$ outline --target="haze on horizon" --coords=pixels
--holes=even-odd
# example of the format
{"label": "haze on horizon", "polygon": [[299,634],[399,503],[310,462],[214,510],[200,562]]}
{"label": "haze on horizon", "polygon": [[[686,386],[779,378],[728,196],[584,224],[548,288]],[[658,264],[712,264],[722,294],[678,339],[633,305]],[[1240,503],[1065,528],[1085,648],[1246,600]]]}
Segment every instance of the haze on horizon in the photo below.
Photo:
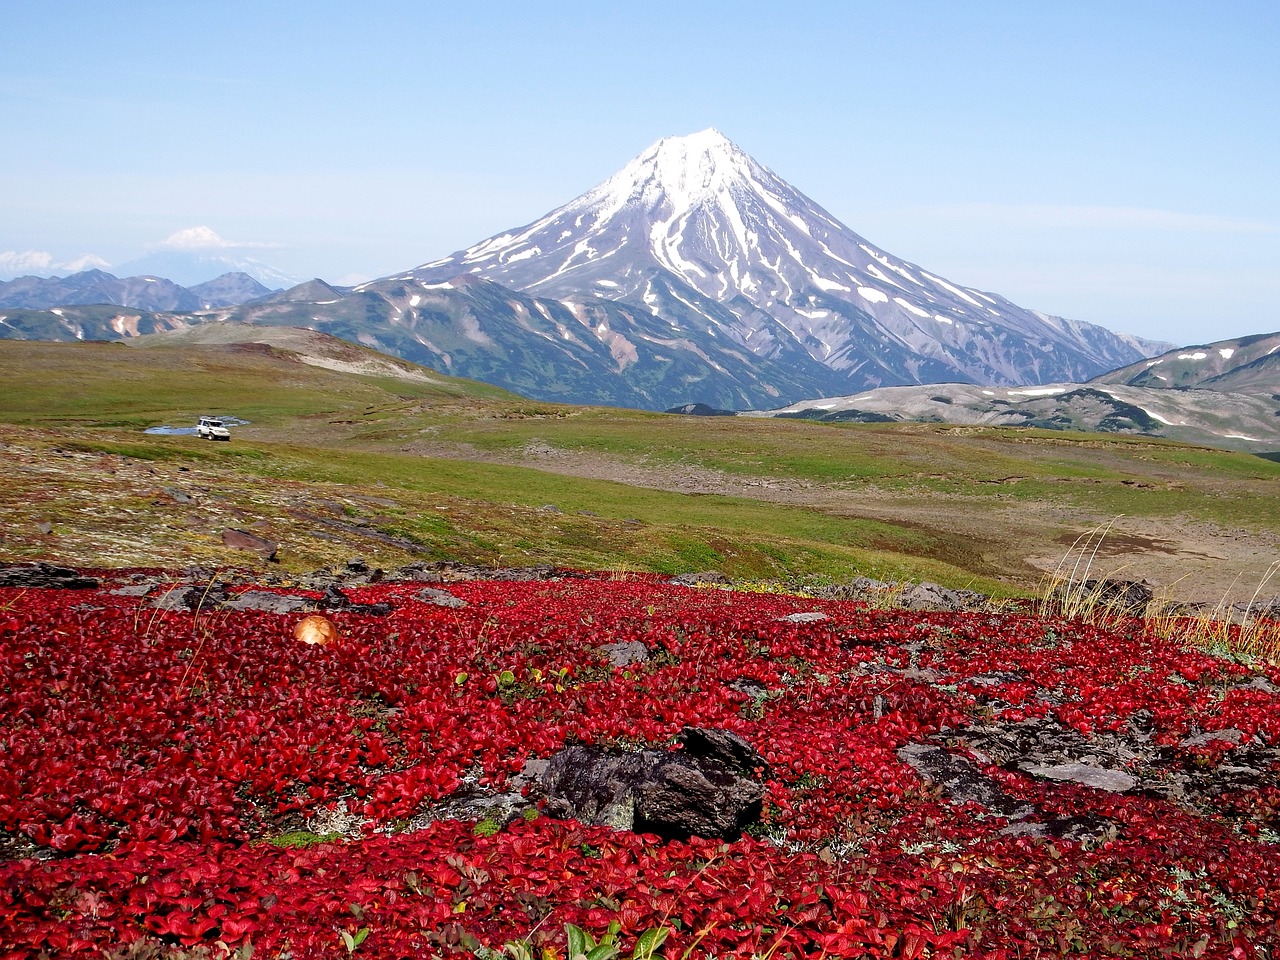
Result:
{"label": "haze on horizon", "polygon": [[401,2],[183,6],[149,3],[53,5],[20,0],[0,16],[0,124],[11,135],[0,163],[0,274],[70,272],[73,267],[125,263],[159,249],[221,250],[251,257],[296,275],[350,284],[442,257],[502,230],[530,222],[603,180],[658,139],[714,126],[871,242],[963,284],[1000,293],[1023,306],[1157,339],[1191,343],[1280,329],[1280,8],[1262,2],[1031,5],[1009,2],[802,3],[785,13],[762,2],[603,8],[575,0],[547,9],[506,2],[469,10]]}

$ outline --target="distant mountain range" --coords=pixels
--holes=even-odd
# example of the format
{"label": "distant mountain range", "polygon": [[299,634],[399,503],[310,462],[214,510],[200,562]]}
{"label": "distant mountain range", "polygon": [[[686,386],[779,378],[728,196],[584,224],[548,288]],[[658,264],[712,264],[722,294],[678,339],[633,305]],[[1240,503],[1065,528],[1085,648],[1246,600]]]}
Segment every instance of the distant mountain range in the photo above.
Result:
{"label": "distant mountain range", "polygon": [[139,275],[121,278],[96,268],[62,277],[43,278],[28,276],[0,282],[0,308],[20,308],[42,310],[72,305],[107,304],[155,312],[160,311],[190,312],[235,305],[269,294],[273,291],[244,272],[228,273],[187,288],[161,276]]}
{"label": "distant mountain range", "polygon": [[1145,435],[1259,453],[1280,452],[1280,332],[1176,349],[1160,356],[1111,371],[1086,383],[1061,383],[1027,387],[976,386],[958,383],[881,388],[846,397],[809,399],[760,415],[791,417],[836,422],[926,422],[1031,427]]}
{"label": "distant mountain range", "polygon": [[[310,327],[461,376],[484,380],[536,398],[659,409],[695,402],[719,409],[770,408],[807,396],[840,396],[879,386],[950,381],[1003,385],[1084,380],[1160,352],[1169,346],[1024,309],[997,294],[966,287],[888,253],[866,241],[713,129],[689,136],[663,139],[592,190],[527,226],[504,232],[443,259],[350,289],[312,280],[274,295],[222,279],[184,289],[155,275],[119,280],[97,270],[50,282],[24,278],[0,285],[0,308],[59,309],[58,318],[10,315],[0,328],[4,336],[112,337],[221,320]],[[74,312],[72,305],[110,302],[140,313]]]}
{"label": "distant mountain range", "polygon": [[113,268],[122,275],[165,277],[181,285],[193,288],[229,273],[247,275],[268,290],[286,289],[303,282],[302,278],[287,273],[257,259],[230,251],[215,249],[158,249]]}

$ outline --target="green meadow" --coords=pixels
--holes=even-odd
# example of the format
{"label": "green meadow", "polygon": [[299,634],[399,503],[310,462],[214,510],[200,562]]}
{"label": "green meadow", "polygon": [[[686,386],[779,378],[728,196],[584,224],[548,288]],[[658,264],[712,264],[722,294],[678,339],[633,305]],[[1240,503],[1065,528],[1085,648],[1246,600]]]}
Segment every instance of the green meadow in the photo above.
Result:
{"label": "green meadow", "polygon": [[[1246,539],[1280,534],[1272,504],[1280,464],[1263,458],[1142,438],[917,424],[828,424],[746,417],[699,418],[541,403],[397,362],[407,373],[351,372],[376,354],[304,335],[295,349],[249,344],[211,345],[0,342],[0,428],[6,449],[3,554],[13,559],[59,558],[109,566],[246,562],[220,544],[223,526],[254,528],[280,543],[280,564],[297,571],[357,556],[388,566],[414,559],[449,559],[497,566],[536,563],[674,573],[714,568],[740,578],[837,580],[862,575],[885,579],[925,579],[1002,594],[1032,591],[1043,571],[1026,562],[1029,552],[1061,551],[1075,531],[1122,515],[1132,523],[1210,525]],[[204,412],[248,419],[226,444],[142,432],[150,425],[190,425]],[[301,362],[299,350],[342,360],[336,370]],[[192,503],[177,503],[165,489],[193,490]],[[31,536],[42,523],[54,527],[50,535]]]}

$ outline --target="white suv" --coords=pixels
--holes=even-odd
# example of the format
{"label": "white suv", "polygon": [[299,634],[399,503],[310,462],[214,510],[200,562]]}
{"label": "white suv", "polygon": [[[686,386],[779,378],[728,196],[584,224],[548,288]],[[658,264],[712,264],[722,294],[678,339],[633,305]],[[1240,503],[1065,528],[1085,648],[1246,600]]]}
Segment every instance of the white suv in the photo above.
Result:
{"label": "white suv", "polygon": [[199,420],[196,430],[198,436],[208,440],[230,440],[230,432],[224,425],[222,419],[216,417],[202,416]]}

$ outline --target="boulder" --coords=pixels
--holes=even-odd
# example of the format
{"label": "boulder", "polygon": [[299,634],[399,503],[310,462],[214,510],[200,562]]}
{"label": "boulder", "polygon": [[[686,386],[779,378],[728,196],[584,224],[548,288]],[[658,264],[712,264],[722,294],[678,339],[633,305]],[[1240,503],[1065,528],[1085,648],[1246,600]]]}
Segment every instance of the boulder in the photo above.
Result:
{"label": "boulder", "polygon": [[732,732],[720,729],[685,727],[680,736],[680,741],[686,753],[708,762],[720,764],[743,777],[771,779],[773,775],[771,767],[763,756],[745,740]]}
{"label": "boulder", "polygon": [[181,582],[160,590],[149,605],[156,609],[171,611],[187,611],[192,612],[209,611],[222,605],[229,598],[226,584],[215,581],[208,583]]}
{"label": "boulder", "polygon": [[1272,694],[1280,693],[1280,686],[1270,681],[1268,677],[1260,675],[1253,678],[1247,683],[1242,686],[1242,689],[1253,689]]}
{"label": "boulder", "polygon": [[1233,617],[1237,622],[1246,623],[1259,619],[1280,620],[1280,595],[1269,598],[1255,598],[1247,603],[1237,603],[1232,606]]}
{"label": "boulder", "polygon": [[794,624],[816,622],[820,622],[829,619],[826,613],[819,611],[811,611],[807,612],[799,612],[787,615],[777,618],[778,622],[792,623]]}
{"label": "boulder", "polygon": [[1079,606],[1084,603],[1121,616],[1143,617],[1154,596],[1153,587],[1148,582],[1116,579],[1100,579],[1068,582],[1058,585],[1053,592],[1054,599],[1067,603],[1071,606]]}
{"label": "boulder", "polygon": [[755,777],[768,774],[768,764],[748,743],[728,731],[687,728],[680,734],[684,750],[623,752],[587,745],[570,745],[550,758],[540,780],[547,797],[545,812],[551,816],[676,839],[687,839],[692,836],[736,840],[745,828],[759,820],[764,792],[763,783]]}
{"label": "boulder", "polygon": [[155,587],[155,584],[145,583],[124,585],[109,591],[109,595],[127,597],[145,597],[149,595]]}
{"label": "boulder", "polygon": [[1063,782],[1071,782],[1097,789],[1118,793],[1122,793],[1132,790],[1137,784],[1135,778],[1121,772],[1089,764],[1073,763],[1046,765],[1027,763],[1020,765],[1024,771],[1036,777]]}
{"label": "boulder", "polygon": [[1005,792],[996,782],[981,772],[972,761],[943,748],[920,743],[910,743],[897,750],[898,757],[915,769],[921,778],[937,785],[948,799],[956,803],[974,803],[1012,819],[1023,819],[1032,812],[1031,806],[1016,800]]}
{"label": "boulder", "polygon": [[304,597],[285,595],[262,591],[249,590],[232,597],[221,604],[221,609],[241,611],[251,611],[278,614],[287,614],[313,611],[316,607],[316,602]]}
{"label": "boulder", "polygon": [[[937,785],[948,799],[956,803],[975,803],[1009,819],[1010,823],[998,831],[1002,836],[1025,836],[1060,839],[1079,842],[1117,836],[1120,828],[1114,821],[1089,813],[1064,817],[1048,815],[1032,804],[1020,801],[1006,793],[995,781],[985,775],[968,759],[943,748],[921,743],[910,743],[899,749],[897,755],[916,770],[922,779]],[[1083,768],[1083,763],[1048,768],[1066,773],[1066,767]],[[1095,773],[1121,775],[1091,767]]]}
{"label": "boulder", "polygon": [[702,572],[681,574],[672,578],[669,583],[673,585],[689,586],[714,585],[730,586],[734,583],[731,578],[718,571],[704,571]]}
{"label": "boulder", "polygon": [[906,588],[899,597],[899,604],[906,610],[959,612],[981,607],[987,599],[984,595],[971,591],[950,589],[931,582],[923,582]]}
{"label": "boulder", "polygon": [[224,545],[237,549],[256,553],[265,560],[274,562],[277,558],[278,544],[274,542],[243,530],[228,528],[222,532],[222,540]]}
{"label": "boulder", "polygon": [[164,487],[162,492],[174,502],[180,504],[189,504],[193,502],[192,496],[180,489],[175,487]]}
{"label": "boulder", "polygon": [[360,603],[350,600],[343,591],[334,584],[330,584],[324,589],[323,594],[318,603],[321,609],[332,611],[337,611],[376,616],[386,616],[393,610],[391,603],[383,602],[370,604]]}
{"label": "boulder", "polygon": [[459,791],[432,805],[424,811],[415,827],[436,820],[481,821],[489,820],[504,827],[522,818],[525,812],[533,808],[533,804],[520,793],[515,791],[497,792],[487,791],[473,785],[468,785]]}
{"label": "boulder", "polygon": [[1236,747],[1245,741],[1247,735],[1242,731],[1235,728],[1226,728],[1189,735],[1181,741],[1181,747],[1186,748],[1207,747],[1214,745],[1221,747]]}
{"label": "boulder", "polygon": [[896,584],[864,577],[858,577],[848,582],[820,587],[812,591],[814,595],[822,599],[848,601],[866,600],[872,598],[878,598],[892,593],[896,588]]}
{"label": "boulder", "polygon": [[597,650],[607,656],[612,667],[622,668],[634,663],[646,662],[651,656],[648,648],[642,641],[620,641],[599,646]]}
{"label": "boulder", "polygon": [[1052,817],[1046,820],[1015,820],[998,831],[998,835],[1015,837],[1022,836],[1058,839],[1075,842],[1099,841],[1118,838],[1122,828],[1118,822],[1093,814],[1063,817]]}
{"label": "boulder", "polygon": [[437,606],[448,608],[463,608],[467,606],[467,602],[452,594],[443,590],[432,588],[423,588],[417,592],[416,597],[426,603]]}
{"label": "boulder", "polygon": [[430,583],[443,583],[444,578],[436,565],[422,562],[416,562],[393,569],[387,574],[387,578],[393,581],[410,581]]}

